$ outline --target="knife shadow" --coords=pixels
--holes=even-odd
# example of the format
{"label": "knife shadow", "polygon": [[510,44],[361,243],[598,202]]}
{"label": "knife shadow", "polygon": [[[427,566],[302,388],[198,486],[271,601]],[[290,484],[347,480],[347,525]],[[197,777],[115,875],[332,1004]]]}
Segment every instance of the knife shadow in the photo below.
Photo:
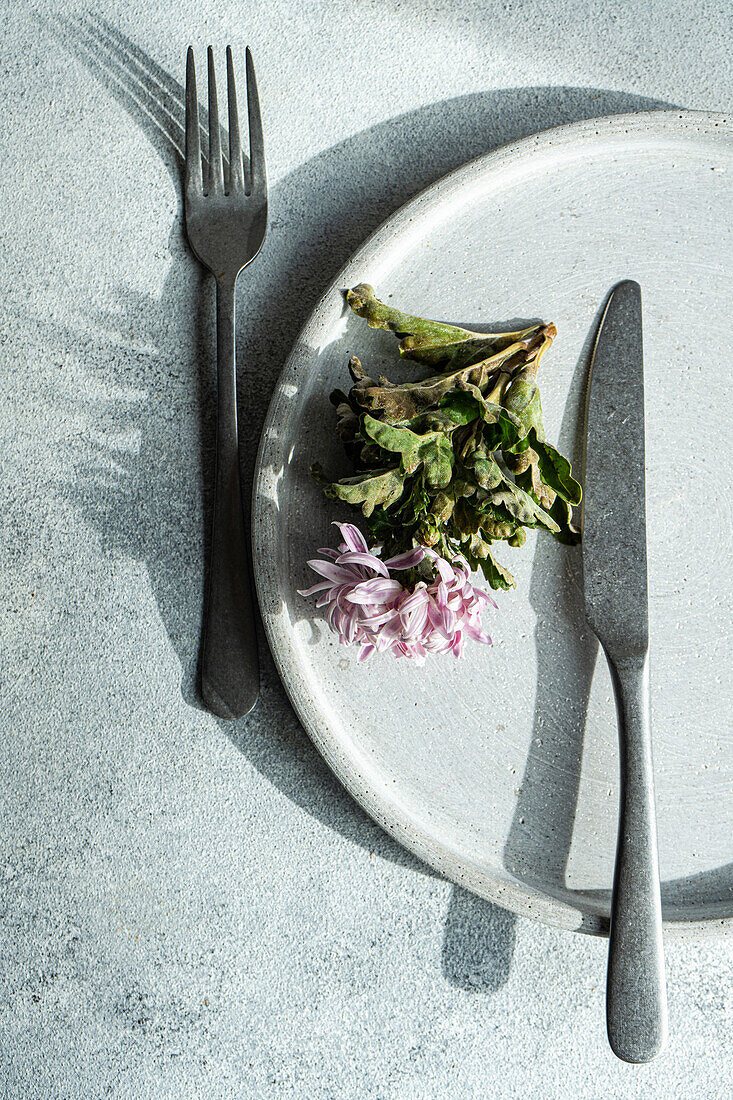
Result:
{"label": "knife shadow", "polygon": [[[528,596],[536,616],[537,679],[532,736],[515,810],[503,854],[505,868],[517,878],[537,888],[567,899],[566,873],[576,811],[580,779],[583,742],[590,689],[598,653],[598,642],[585,622],[581,546],[566,547],[540,531],[537,541]],[[605,305],[605,300],[593,319],[574,372],[557,442],[583,480],[585,399],[592,348]]]}
{"label": "knife shadow", "polygon": [[[109,307],[85,314],[97,334],[87,369],[114,395],[87,408],[89,427],[76,448],[64,488],[108,552],[144,562],[163,625],[180,662],[183,699],[198,708],[197,673],[206,552],[211,515],[210,485],[214,448],[214,291],[186,249],[180,201],[169,240],[171,264],[159,298],[118,286]],[[247,502],[259,435],[272,389],[299,330],[320,294],[363,238],[418,190],[475,156],[544,128],[603,114],[668,107],[663,103],[627,93],[583,88],[539,87],[492,90],[435,103],[357,133],[301,165],[271,187],[269,234],[259,258],[240,283],[238,353],[241,370],[239,406],[243,478]],[[279,680],[260,627],[261,697],[254,715],[219,727],[265,778],[299,806],[347,840],[411,870],[433,873],[372,822],[339,784],[303,732]],[[38,22],[92,73],[125,110],[162,159],[179,192],[184,132],[183,85],[110,22],[90,13],[74,19],[49,18]],[[508,979],[514,945],[515,917],[455,886],[449,900],[442,951],[442,971],[447,980],[460,988],[492,992]],[[570,806],[577,791],[572,768],[558,793],[568,804],[548,818],[542,780],[547,749],[529,755],[523,792],[505,857],[524,875],[539,875],[541,852],[518,817],[569,836]],[[535,562],[532,598],[544,615],[555,595],[542,570],[560,568],[549,540],[544,540]],[[52,323],[36,337],[66,356],[79,346],[80,334]],[[140,443],[135,453],[116,447],[113,434],[123,426],[133,427]],[[558,674],[548,634],[539,639],[542,667]],[[557,838],[550,865],[559,876],[566,844]],[[588,655],[565,643],[566,659],[580,658],[587,677]],[[568,615],[577,612],[575,587],[565,585]],[[200,103],[201,127],[206,130],[206,113]]]}

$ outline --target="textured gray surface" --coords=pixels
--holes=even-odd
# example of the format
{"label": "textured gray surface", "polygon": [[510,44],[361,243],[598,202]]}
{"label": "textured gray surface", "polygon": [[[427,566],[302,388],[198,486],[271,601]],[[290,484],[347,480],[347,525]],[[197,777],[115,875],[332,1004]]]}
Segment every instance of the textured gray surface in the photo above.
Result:
{"label": "textured gray surface", "polygon": [[669,1050],[649,1068],[621,1067],[606,1048],[602,1025],[604,944],[518,920],[424,872],[369,821],[332,779],[300,728],[268,662],[260,707],[252,718],[229,727],[199,710],[193,688],[200,628],[205,506],[202,484],[211,456],[211,292],[185,250],[180,223],[181,85],[186,44],[251,44],[256,54],[270,153],[272,216],[269,243],[241,289],[240,354],[253,373],[241,406],[250,423],[248,469],[270,390],[300,323],[349,252],[395,206],[443,172],[491,146],[563,121],[658,103],[725,110],[732,89],[729,6],[646,4],[617,19],[605,4],[350,3],[189,3],[141,7],[102,3],[109,25],[60,5],[6,5],[2,15],[3,128],[0,137],[0,246],[2,250],[2,660],[0,769],[3,793],[0,1094],[10,1097],[380,1097],[726,1097],[732,1088],[729,1056],[731,945],[674,944],[668,952],[672,1039]]}

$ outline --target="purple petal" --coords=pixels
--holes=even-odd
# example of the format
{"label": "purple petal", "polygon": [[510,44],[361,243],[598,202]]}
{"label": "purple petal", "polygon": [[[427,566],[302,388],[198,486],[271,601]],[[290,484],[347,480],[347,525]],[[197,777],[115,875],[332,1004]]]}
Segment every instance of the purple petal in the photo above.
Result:
{"label": "purple petal", "polygon": [[389,622],[382,627],[376,637],[376,641],[377,649],[381,651],[400,641],[400,637],[402,630],[402,626],[398,616],[394,620]]}
{"label": "purple petal", "polygon": [[413,567],[423,560],[425,553],[425,548],[418,546],[409,551],[403,553],[389,559],[385,563],[389,569],[401,570],[405,570]]}
{"label": "purple petal", "polygon": [[336,630],[334,623],[334,618],[338,611],[336,603],[331,603],[325,615],[326,622],[332,630]]}
{"label": "purple petal", "polygon": [[381,603],[393,598],[403,590],[401,584],[395,580],[380,577],[372,580],[362,581],[344,595],[345,601],[356,604],[364,604]]}
{"label": "purple petal", "polygon": [[395,610],[391,608],[371,615],[363,616],[360,620],[361,626],[367,630],[378,630],[398,614]]}
{"label": "purple petal", "polygon": [[386,577],[390,576],[386,564],[372,554],[355,551],[349,551],[340,555],[336,560],[337,564],[342,565],[346,565],[361,566],[374,571]]}
{"label": "purple petal", "polygon": [[434,599],[430,596],[428,607],[428,621],[433,628],[440,628],[442,625],[442,612]]}
{"label": "purple petal", "polygon": [[354,571],[338,565],[332,562],[321,561],[318,559],[312,559],[307,562],[310,568],[322,576],[333,582],[341,584],[346,583],[353,583],[361,578]]}
{"label": "purple petal", "polygon": [[491,645],[491,639],[487,632],[478,626],[471,624],[466,624],[465,629],[465,633],[472,639],[483,644]]}
{"label": "purple petal", "polygon": [[351,614],[346,617],[344,636],[349,644],[355,640],[359,628],[358,619],[358,613],[356,608],[354,608]]}
{"label": "purple petal", "polygon": [[359,529],[352,524],[334,521],[336,526],[338,526],[345,543],[350,551],[362,553],[368,553],[368,547],[365,539]]}
{"label": "purple petal", "polygon": [[406,595],[404,599],[400,602],[399,611],[408,611],[413,608],[418,606],[427,605],[430,598],[423,582],[418,582],[412,593]]}
{"label": "purple petal", "polygon": [[426,603],[425,605],[405,614],[401,609],[400,613],[400,617],[404,630],[404,635],[417,636],[423,634],[428,620],[428,607]]}
{"label": "purple petal", "polygon": [[333,588],[332,582],[325,580],[315,584],[311,587],[304,590],[297,590],[298,594],[304,597],[307,597],[318,592]]}
{"label": "purple petal", "polygon": [[438,607],[443,611],[447,605],[448,593],[445,582],[441,580],[437,586],[437,591],[433,594]]}
{"label": "purple petal", "polygon": [[450,583],[454,578],[454,573],[452,568],[445,560],[440,557],[436,557],[435,562],[435,566],[443,582]]}
{"label": "purple petal", "polygon": [[[395,658],[406,658],[422,666],[427,655],[451,652],[457,657],[461,656],[467,638],[484,645],[492,642],[481,624],[481,612],[488,605],[497,606],[486,592],[473,587],[469,568],[464,556],[458,555],[449,563],[430,548],[416,547],[383,562],[379,557],[382,545],[369,548],[363,535],[354,525],[337,523],[344,540],[339,549],[321,548],[322,559],[307,562],[320,578],[317,584],[300,592],[304,596],[316,596],[316,606],[323,609],[326,622],[343,645],[358,645],[360,663],[373,653],[390,650]],[[390,570],[398,571],[413,568],[426,557],[433,561],[435,573],[428,586],[420,580],[411,590],[390,575]]]}
{"label": "purple petal", "polygon": [[498,609],[498,605],[494,599],[490,596],[483,590],[479,589],[473,589],[476,600],[482,600],[496,609]]}

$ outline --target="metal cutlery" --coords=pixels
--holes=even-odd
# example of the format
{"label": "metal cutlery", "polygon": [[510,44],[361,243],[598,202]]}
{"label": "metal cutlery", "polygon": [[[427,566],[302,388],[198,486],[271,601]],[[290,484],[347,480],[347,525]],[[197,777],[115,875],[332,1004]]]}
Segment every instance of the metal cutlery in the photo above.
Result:
{"label": "metal cutlery", "polygon": [[235,284],[240,271],[256,257],[262,245],[267,227],[267,186],[262,127],[254,68],[250,51],[246,50],[249,156],[242,156],[232,51],[226,47],[229,133],[229,154],[226,174],[222,157],[213,49],[208,47],[208,108],[209,136],[207,165],[202,169],[195,68],[193,49],[188,49],[186,81],[185,221],[188,241],[196,257],[216,278],[218,394],[215,491],[209,579],[205,613],[201,693],[208,707],[221,718],[234,719],[251,711],[260,690],[254,604],[241,493],[237,419],[235,328]]}
{"label": "metal cutlery", "polygon": [[609,298],[594,348],[588,393],[583,521],[583,567],[586,616],[608,659],[617,708],[620,755],[620,809],[611,911],[607,983],[607,1025],[610,1044],[619,1058],[629,1062],[649,1062],[666,1042],[667,1015],[650,728],[648,661],[649,643],[646,538],[644,403],[641,293],[637,282],[625,281],[618,284]]}

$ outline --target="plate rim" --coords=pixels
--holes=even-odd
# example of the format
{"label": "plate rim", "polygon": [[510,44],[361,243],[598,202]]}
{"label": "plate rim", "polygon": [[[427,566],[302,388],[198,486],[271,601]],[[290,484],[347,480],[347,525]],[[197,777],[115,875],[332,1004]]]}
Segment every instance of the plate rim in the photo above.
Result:
{"label": "plate rim", "polygon": [[[356,273],[389,237],[402,237],[406,225],[446,202],[446,194],[521,160],[552,148],[628,134],[633,136],[688,137],[695,132],[713,139],[733,135],[733,120],[725,113],[678,109],[619,114],[583,120],[541,131],[475,157],[418,192],[389,216],[355,250],[313,306],[294,343],[273,390],[259,442],[252,488],[252,559],[257,595],[268,644],[281,680],[301,724],[325,762],[353,798],[376,823],[439,876],[513,912],[554,927],[605,937],[608,933],[608,921],[538,889],[485,869],[481,871],[481,890],[475,890],[463,864],[433,842],[428,831],[416,827],[398,801],[377,790],[350,766],[351,761],[295,675],[295,662],[288,663],[287,635],[267,608],[272,598],[267,582],[268,555],[259,549],[271,545],[278,525],[271,510],[258,505],[265,492],[267,450],[270,439],[279,437],[279,428],[287,415],[288,395],[298,383],[297,366],[300,346],[315,343],[334,293],[353,283]],[[664,920],[665,935],[678,939],[710,940],[730,935],[733,930],[733,916]]]}

